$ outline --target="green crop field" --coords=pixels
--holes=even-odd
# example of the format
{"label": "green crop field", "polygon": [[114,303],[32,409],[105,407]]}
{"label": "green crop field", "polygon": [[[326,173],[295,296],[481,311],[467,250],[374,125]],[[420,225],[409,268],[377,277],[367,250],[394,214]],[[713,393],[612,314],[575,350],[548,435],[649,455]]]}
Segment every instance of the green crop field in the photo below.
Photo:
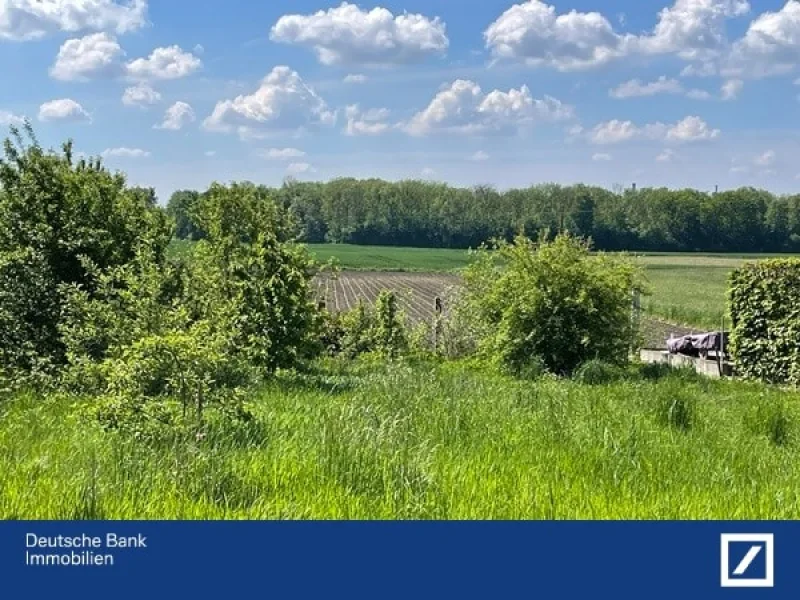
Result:
{"label": "green crop field", "polygon": [[[767,258],[769,255],[747,254],[729,254],[655,253],[635,255],[646,271],[650,295],[643,299],[642,306],[647,314],[675,323],[700,329],[715,329],[721,327],[726,308],[727,279],[730,272],[746,261]],[[383,271],[453,272],[468,266],[470,259],[469,251],[464,250],[361,246],[342,244],[316,244],[308,247],[320,263],[335,257],[342,270]],[[175,254],[190,252],[191,242],[179,241],[173,243],[172,250]]]}
{"label": "green crop field", "polygon": [[[731,271],[746,261],[767,258],[767,255],[673,254],[637,254],[637,260],[644,266],[651,295],[643,299],[642,306],[647,313],[666,320],[696,328],[720,328],[726,305],[727,278]],[[452,271],[466,266],[469,262],[469,252],[462,250],[402,248],[343,245],[311,245],[310,250],[321,262],[336,256],[342,269],[353,270],[389,271],[396,270],[436,272]]]}
{"label": "green crop field", "polygon": [[469,519],[612,518],[653,518],[800,519],[799,447],[795,444],[800,407],[789,392],[740,382],[702,380],[692,373],[659,374],[631,367],[627,380],[596,386],[552,378],[524,382],[457,364],[401,364],[324,364],[313,374],[284,376],[252,393],[248,404],[256,418],[246,424],[209,420],[199,435],[196,430],[173,430],[157,441],[102,431],[83,416],[84,400],[59,394],[15,396],[0,402],[0,518],[93,519],[313,518],[380,519],[405,518]]}

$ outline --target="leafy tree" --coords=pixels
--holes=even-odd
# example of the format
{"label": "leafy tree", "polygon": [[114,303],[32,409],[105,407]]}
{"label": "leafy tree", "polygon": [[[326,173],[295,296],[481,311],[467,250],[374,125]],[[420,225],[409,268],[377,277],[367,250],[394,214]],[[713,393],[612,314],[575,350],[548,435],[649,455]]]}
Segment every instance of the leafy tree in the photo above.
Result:
{"label": "leafy tree", "polygon": [[168,201],[166,210],[168,214],[175,222],[176,227],[175,232],[176,237],[180,239],[185,239],[198,240],[203,238],[205,234],[192,219],[192,213],[201,195],[197,192],[192,190],[181,190],[173,193]]}
{"label": "leafy tree", "polygon": [[27,124],[22,132],[14,127],[4,145],[4,156],[0,161],[0,311],[0,362],[4,367],[29,371],[40,366],[59,366],[65,362],[65,344],[59,329],[65,304],[64,287],[76,286],[90,296],[95,292],[96,274],[128,264],[144,246],[161,261],[171,236],[171,226],[162,211],[155,207],[149,193],[126,187],[124,175],[107,172],[98,159],[74,161],[72,143],[68,141],[59,153],[44,150],[38,143],[31,127]]}
{"label": "leafy tree", "polygon": [[315,351],[314,336],[319,323],[310,284],[315,272],[314,263],[304,247],[295,243],[296,227],[290,215],[275,201],[269,190],[249,184],[235,184],[228,186],[213,184],[196,205],[194,218],[208,236],[198,244],[193,263],[190,298],[198,317],[222,323],[231,333],[231,349],[252,364],[269,370],[293,365],[300,359]]}

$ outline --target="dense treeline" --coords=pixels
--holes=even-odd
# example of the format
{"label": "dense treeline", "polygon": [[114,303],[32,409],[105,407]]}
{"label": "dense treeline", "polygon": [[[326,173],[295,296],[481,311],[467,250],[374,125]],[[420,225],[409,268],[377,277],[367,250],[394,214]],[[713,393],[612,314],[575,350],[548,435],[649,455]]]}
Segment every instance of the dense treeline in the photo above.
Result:
{"label": "dense treeline", "polygon": [[[327,183],[287,181],[280,189],[267,190],[295,215],[302,230],[302,238],[309,243],[331,242],[376,245],[465,248],[477,246],[491,238],[512,239],[521,229],[530,234],[541,230],[566,231],[593,238],[596,248],[608,250],[736,252],[800,252],[800,195],[777,196],[763,190],[745,188],[717,193],[661,188],[630,190],[620,193],[584,185],[564,186],[548,184],[499,192],[490,187],[460,188],[432,182],[337,179]],[[204,234],[191,220],[192,206],[202,194],[191,190],[174,193],[167,208],[177,221],[177,236],[198,239]]]}

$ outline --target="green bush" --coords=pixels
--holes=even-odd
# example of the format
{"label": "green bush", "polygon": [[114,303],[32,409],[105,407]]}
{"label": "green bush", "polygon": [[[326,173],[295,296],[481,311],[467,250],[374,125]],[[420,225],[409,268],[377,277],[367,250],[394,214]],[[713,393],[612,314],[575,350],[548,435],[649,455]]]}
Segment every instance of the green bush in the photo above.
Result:
{"label": "green bush", "polygon": [[733,272],[730,277],[729,299],[732,322],[732,331],[730,349],[735,360],[737,373],[743,376],[772,383],[787,383],[800,384],[800,259],[772,259],[747,264]]}
{"label": "green bush", "polygon": [[535,356],[554,374],[569,374],[586,361],[596,359],[615,364],[626,362],[637,332],[631,318],[632,293],[640,288],[641,274],[632,262],[623,256],[590,253],[589,243],[564,233],[551,240],[543,237],[536,243],[521,235],[512,243],[498,243],[493,253],[483,248],[465,273],[466,294],[462,300],[471,319],[480,351],[513,372],[520,372]]}
{"label": "green bush", "polygon": [[12,138],[4,142],[4,157],[0,159],[0,362],[4,370],[28,373],[44,366],[55,369],[67,362],[66,347],[60,328],[65,307],[64,287],[80,288],[88,298],[93,298],[96,275],[130,263],[142,248],[147,247],[154,256],[163,257],[171,236],[171,226],[165,214],[157,207],[152,191],[126,187],[124,175],[107,172],[98,159],[73,161],[72,144],[67,142],[60,153],[44,151],[38,143],[29,125],[24,134],[12,127]]}
{"label": "green bush", "polygon": [[325,324],[322,328],[323,336],[322,341],[331,354],[339,354],[350,359],[370,353],[383,358],[394,358],[408,351],[409,347],[409,332],[404,316],[398,308],[395,293],[384,289],[379,294],[373,306],[360,301],[352,310],[336,315],[326,313]]}

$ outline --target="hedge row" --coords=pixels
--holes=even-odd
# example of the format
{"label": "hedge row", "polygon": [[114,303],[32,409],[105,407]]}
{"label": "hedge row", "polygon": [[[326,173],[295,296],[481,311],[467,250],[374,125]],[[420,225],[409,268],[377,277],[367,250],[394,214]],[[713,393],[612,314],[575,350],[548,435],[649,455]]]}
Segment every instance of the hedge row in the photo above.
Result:
{"label": "hedge row", "polygon": [[731,351],[736,362],[737,372],[742,376],[774,383],[789,383],[800,384],[800,259],[772,259],[748,264],[734,271],[730,278],[729,298],[732,321]]}

